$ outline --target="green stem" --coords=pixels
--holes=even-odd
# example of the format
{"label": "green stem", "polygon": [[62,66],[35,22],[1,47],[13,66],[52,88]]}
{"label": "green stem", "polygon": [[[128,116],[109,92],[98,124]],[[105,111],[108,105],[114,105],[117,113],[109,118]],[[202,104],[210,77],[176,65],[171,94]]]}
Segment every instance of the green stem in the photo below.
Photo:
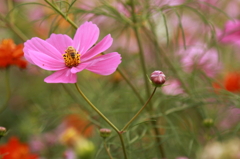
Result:
{"label": "green stem", "polygon": [[[145,87],[147,95],[148,96],[150,96],[150,91],[148,83],[148,80],[146,75],[147,73],[144,58],[143,50],[142,46],[138,29],[137,20],[135,13],[135,11],[134,0],[131,0],[132,16],[132,20],[134,24],[133,25],[134,32],[137,39],[138,47],[139,47],[140,57],[142,67],[143,75],[144,73]],[[162,145],[160,143],[161,140],[159,136],[160,133],[155,124],[156,124],[155,122],[151,122],[151,123],[153,126],[154,132],[156,136],[155,139],[157,143],[158,145],[159,143],[159,149],[161,153],[163,159],[164,157],[165,159],[165,155],[163,151]],[[152,115],[151,110],[152,112],[152,105],[150,101],[150,109],[149,107],[148,112],[151,116]]]}
{"label": "green stem", "polygon": [[103,115],[91,102],[84,94],[81,90],[77,84],[76,82],[75,85],[77,89],[80,94],[91,107],[105,120],[117,133],[118,134],[121,141],[122,147],[124,154],[125,159],[127,159],[126,149],[125,148],[124,141],[122,137],[122,131],[119,131],[117,127],[110,121],[109,122],[108,118]]}
{"label": "green stem", "polygon": [[138,92],[130,81],[123,73],[121,70],[121,69],[118,68],[117,70],[127,83],[131,88],[135,94],[138,98],[141,103],[144,104],[144,101]]}
{"label": "green stem", "polygon": [[155,87],[151,95],[147,101],[143,106],[134,116],[123,128],[121,131],[123,131],[127,129],[128,127],[138,116],[148,104],[152,98],[157,88],[158,87]]}
{"label": "green stem", "polygon": [[139,50],[140,59],[143,73],[144,77],[145,84],[146,94],[147,97],[150,96],[150,89],[148,84],[148,82],[149,84],[148,79],[146,75],[147,75],[146,66],[144,58],[144,55],[142,45],[140,38],[140,37],[137,24],[137,20],[135,12],[134,0],[131,0],[132,16],[132,20],[134,24],[133,25],[133,29],[136,37]]}
{"label": "green stem", "polygon": [[5,79],[6,85],[7,95],[5,103],[4,103],[0,109],[0,114],[6,109],[8,102],[10,99],[11,93],[10,89],[9,74],[9,68],[6,69]]}
{"label": "green stem", "polygon": [[1,14],[0,15],[0,19],[2,19],[11,30],[23,41],[27,41],[29,39],[19,28],[9,21]]}
{"label": "green stem", "polygon": [[49,1],[47,0],[44,1],[47,3],[58,13],[68,22],[76,29],[79,27],[70,19],[69,19],[67,15],[66,15],[54,5]]}
{"label": "green stem", "polygon": [[107,153],[110,159],[114,159],[113,158],[107,146],[106,140],[104,138],[104,146]]}
{"label": "green stem", "polygon": [[75,85],[77,89],[80,94],[91,107],[105,120],[116,132],[119,132],[118,128],[110,121],[109,120],[109,119],[102,114],[91,102],[84,94],[79,87],[77,83],[75,83]]}
{"label": "green stem", "polygon": [[118,133],[121,143],[122,146],[125,159],[129,159],[127,157],[127,155],[124,142],[122,135],[123,132],[121,131],[122,132],[118,132]]}

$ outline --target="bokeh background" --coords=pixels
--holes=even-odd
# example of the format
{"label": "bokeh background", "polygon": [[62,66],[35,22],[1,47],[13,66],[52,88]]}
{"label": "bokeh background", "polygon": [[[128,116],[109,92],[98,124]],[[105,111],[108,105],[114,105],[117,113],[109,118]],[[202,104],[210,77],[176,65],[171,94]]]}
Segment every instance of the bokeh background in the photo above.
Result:
{"label": "bokeh background", "polygon": [[240,119],[240,22],[240,0],[90,0],[1,0],[0,5],[0,125],[8,130],[0,141],[0,159],[103,159],[110,158],[104,146],[105,142],[113,158],[119,159],[124,158],[119,139],[116,132],[112,131],[111,136],[104,140],[99,134],[99,128],[111,128],[84,100],[79,94],[73,84],[50,84],[43,81],[51,73],[27,62],[24,58],[22,50],[25,42],[33,37],[38,37],[46,40],[52,33],[66,34],[73,38],[77,27],[87,21],[97,24],[100,29],[100,40],[109,33],[114,38],[113,44],[106,52],[118,52],[122,57],[122,62],[116,72],[108,76],[101,76],[85,70],[78,74],[78,83],[84,93],[100,111],[120,129],[128,122],[147,100],[154,88],[147,79],[154,70],[162,70],[166,76],[166,83],[157,90],[148,106],[138,117],[123,134],[128,158],[143,159],[240,159],[239,123]]}

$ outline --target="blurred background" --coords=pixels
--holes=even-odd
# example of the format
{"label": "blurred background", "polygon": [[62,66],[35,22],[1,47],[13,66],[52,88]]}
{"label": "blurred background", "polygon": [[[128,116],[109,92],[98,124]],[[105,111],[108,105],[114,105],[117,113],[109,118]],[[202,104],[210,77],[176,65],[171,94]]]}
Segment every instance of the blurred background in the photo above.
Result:
{"label": "blurred background", "polygon": [[0,6],[0,126],[5,128],[0,128],[0,158],[5,159],[89,159],[124,158],[120,141],[114,129],[108,138],[104,139],[100,136],[99,128],[111,128],[84,100],[79,94],[73,84],[53,84],[45,83],[43,79],[52,73],[29,63],[25,60],[23,53],[24,42],[35,36],[45,40],[53,33],[74,36],[77,27],[87,21],[91,21],[99,26],[100,32],[99,41],[109,33],[113,38],[113,44],[105,53],[118,52],[122,57],[122,62],[116,72],[108,76],[101,76],[85,70],[78,74],[78,83],[84,93],[106,117],[120,129],[131,119],[147,100],[154,88],[147,79],[154,70],[161,70],[166,76],[166,83],[157,90],[148,106],[129,127],[123,135],[128,158],[149,159],[240,159],[240,142],[239,138],[240,120],[240,52],[240,0],[94,0],[90,1],[78,0],[1,0]]}

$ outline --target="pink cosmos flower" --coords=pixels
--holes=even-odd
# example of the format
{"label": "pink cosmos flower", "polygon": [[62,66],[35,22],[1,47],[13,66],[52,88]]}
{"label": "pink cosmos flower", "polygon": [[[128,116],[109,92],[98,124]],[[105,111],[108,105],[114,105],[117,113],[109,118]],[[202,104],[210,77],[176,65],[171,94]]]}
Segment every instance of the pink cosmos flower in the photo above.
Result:
{"label": "pink cosmos flower", "polygon": [[223,31],[219,31],[218,34],[218,38],[220,42],[225,43],[236,44],[240,44],[240,21],[238,20],[234,21],[230,21],[226,22],[225,27]]}
{"label": "pink cosmos flower", "polygon": [[162,88],[162,92],[167,95],[176,95],[183,94],[184,92],[184,91],[181,86],[181,84],[178,80],[174,79],[170,80],[167,80],[165,84]]}
{"label": "pink cosmos flower", "polygon": [[85,69],[98,74],[103,75],[108,75],[113,73],[121,62],[121,56],[117,52],[113,52],[108,54],[102,55],[100,54],[109,48],[112,44],[113,40],[110,35],[105,36],[98,44],[94,45],[99,37],[99,29],[96,25],[91,22],[86,22],[78,28],[76,33],[73,39],[66,35],[60,34],[52,34],[49,38],[45,40],[35,37],[29,40],[24,43],[24,54],[26,59],[31,63],[38,66],[43,69],[51,71],[57,71],[43,80],[48,83],[77,83],[77,77],[76,73],[81,71]]}
{"label": "pink cosmos flower", "polygon": [[189,46],[186,50],[184,49],[179,50],[179,52],[178,52],[181,57],[181,61],[184,71],[188,72],[192,72],[195,68],[195,70],[198,69],[202,71],[209,77],[213,77],[220,71],[221,67],[221,65],[218,58],[219,58],[218,55],[217,50],[213,48],[209,49],[207,49],[205,45],[201,44],[197,45]]}

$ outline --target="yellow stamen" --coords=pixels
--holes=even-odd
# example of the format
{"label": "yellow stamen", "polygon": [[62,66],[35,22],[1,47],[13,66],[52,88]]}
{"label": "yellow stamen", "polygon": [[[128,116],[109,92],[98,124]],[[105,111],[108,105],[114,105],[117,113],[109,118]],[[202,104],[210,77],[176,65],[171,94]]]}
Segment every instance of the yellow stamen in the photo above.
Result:
{"label": "yellow stamen", "polygon": [[79,65],[80,61],[80,55],[76,50],[76,49],[71,46],[70,45],[67,49],[66,51],[65,49],[65,54],[63,54],[63,57],[65,61],[65,65],[70,68],[73,67],[75,67]]}

